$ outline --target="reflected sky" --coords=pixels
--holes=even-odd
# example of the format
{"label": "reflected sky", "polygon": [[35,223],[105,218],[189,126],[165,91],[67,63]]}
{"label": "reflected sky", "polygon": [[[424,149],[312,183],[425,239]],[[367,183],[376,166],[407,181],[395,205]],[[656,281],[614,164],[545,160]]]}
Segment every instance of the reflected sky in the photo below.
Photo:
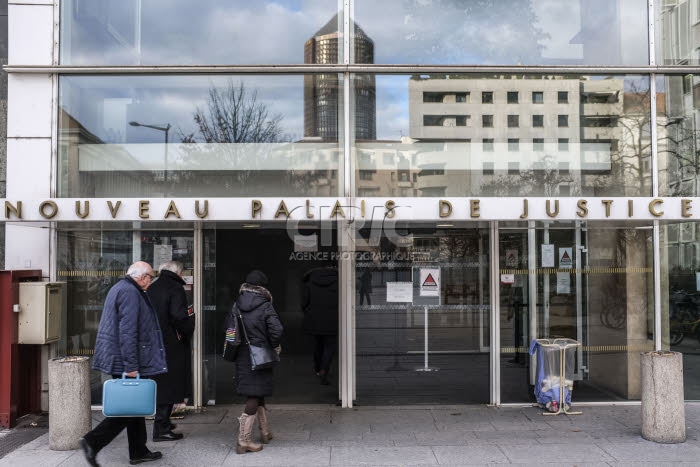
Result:
{"label": "reflected sky", "polygon": [[[354,4],[356,22],[375,43],[375,63],[400,64],[478,64],[535,65],[539,64],[648,65],[647,36],[647,12],[645,0],[423,0],[357,0]],[[62,64],[295,64],[304,62],[304,43],[342,9],[342,2],[314,0],[260,1],[203,0],[196,2],[181,0],[94,0],[90,2],[63,2],[62,45]]]}
{"label": "reflected sky", "polygon": [[281,114],[281,133],[290,140],[303,138],[303,76],[251,76],[237,77],[215,76],[170,76],[164,77],[142,76],[98,76],[62,76],[60,80],[60,107],[67,115],[76,120],[87,130],[105,142],[118,143],[159,143],[163,141],[163,133],[149,128],[129,126],[128,122],[135,121],[143,124],[172,125],[169,142],[180,142],[185,135],[198,134],[194,116],[198,109],[206,111],[210,88],[224,89],[232,83],[236,88],[242,83],[249,92],[257,92],[257,102],[264,105],[270,114]]}

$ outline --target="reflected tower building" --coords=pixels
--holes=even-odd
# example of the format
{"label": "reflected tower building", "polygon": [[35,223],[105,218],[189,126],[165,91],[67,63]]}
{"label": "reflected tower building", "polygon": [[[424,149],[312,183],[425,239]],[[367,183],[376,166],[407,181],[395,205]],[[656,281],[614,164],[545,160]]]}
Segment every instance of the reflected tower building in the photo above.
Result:
{"label": "reflected tower building", "polygon": [[[337,74],[316,74],[304,76],[304,138],[319,138],[325,141],[338,141],[338,122],[342,120],[342,82]],[[353,75],[354,108],[350,110],[354,115],[356,140],[376,140],[376,90],[374,75]],[[338,15],[335,15],[304,44],[304,64],[338,64],[342,45],[342,35],[339,31]],[[374,43],[356,23],[353,36],[354,50],[354,63],[367,64],[374,63]]]}

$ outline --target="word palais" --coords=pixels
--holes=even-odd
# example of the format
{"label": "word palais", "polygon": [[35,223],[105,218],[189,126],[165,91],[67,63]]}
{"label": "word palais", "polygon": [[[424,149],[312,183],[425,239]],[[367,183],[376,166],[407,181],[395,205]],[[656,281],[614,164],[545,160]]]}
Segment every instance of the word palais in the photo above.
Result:
{"label": "word palais", "polygon": [[[92,356],[105,296],[135,260],[148,261],[156,271],[167,260],[184,264],[185,291],[197,317],[188,373],[188,403],[196,407],[243,402],[235,390],[235,367],[223,359],[223,322],[249,270],[262,270],[285,331],[272,404],[520,404],[534,401],[534,384],[561,384],[540,380],[531,344],[537,339],[576,341],[565,362],[565,383],[575,403],[634,401],[641,397],[640,352],[669,349],[683,353],[685,398],[700,399],[700,133],[700,35],[694,34],[700,15],[697,1],[600,0],[420,2],[320,1],[170,0],[166,16],[158,2],[103,0],[10,2],[9,6],[7,141],[5,190],[0,193],[0,214],[7,271],[36,271],[43,282],[62,284],[61,328],[52,342],[34,344],[39,368],[58,355]],[[309,296],[321,289],[333,294],[326,311],[333,352],[328,386],[314,372],[314,333],[307,314]],[[101,405],[102,374],[91,372],[92,404]]]}

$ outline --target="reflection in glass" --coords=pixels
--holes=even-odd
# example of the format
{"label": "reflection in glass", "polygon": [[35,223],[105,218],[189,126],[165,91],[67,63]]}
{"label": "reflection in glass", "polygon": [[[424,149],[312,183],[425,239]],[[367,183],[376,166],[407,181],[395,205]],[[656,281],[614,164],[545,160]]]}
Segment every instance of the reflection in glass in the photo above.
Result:
{"label": "reflection in glass", "polygon": [[[452,196],[650,196],[652,187],[650,170],[651,150],[649,80],[642,76],[526,76],[433,75],[377,76],[377,141],[356,141],[354,148],[358,169],[366,174],[356,182],[358,196],[404,196],[427,197]],[[466,96],[481,96],[476,102]]]}
{"label": "reflection in glass", "polygon": [[659,191],[661,196],[695,196],[699,193],[698,178],[700,174],[700,155],[698,151],[698,130],[700,122],[700,95],[697,90],[700,85],[700,76],[687,74],[685,75],[669,75],[657,77],[657,119],[656,123],[659,164]]}
{"label": "reflection in glass", "polygon": [[[323,0],[302,0],[293,2],[226,0],[202,0],[195,2],[188,0],[70,0],[61,2],[61,65],[143,65],[175,64],[180,65],[215,64],[304,64],[304,43],[331,19],[342,25],[341,5]],[[342,54],[336,54],[336,59],[342,59]]]}
{"label": "reflection in glass", "polygon": [[355,19],[376,43],[376,63],[413,64],[596,65],[648,65],[647,14],[648,9],[646,0],[561,0],[553,2],[546,0],[438,0],[434,1],[390,0],[379,2],[368,0],[355,0]]}
{"label": "reflection in glass", "polygon": [[[339,143],[337,136],[328,139],[304,138],[303,76],[156,76],[122,77],[62,76],[60,80],[58,195],[62,197],[159,196],[181,197],[198,196],[335,196],[338,188]],[[325,116],[327,126],[338,127],[336,120],[342,111]],[[333,92],[338,95],[336,78]]]}
{"label": "reflection in glass", "polygon": [[655,12],[655,20],[654,24],[656,36],[655,40],[657,64],[662,65],[698,65],[700,61],[700,41],[697,34],[697,24],[700,20],[700,4],[695,0],[679,0],[671,2],[654,2]]}
{"label": "reflection in glass", "polygon": [[581,401],[622,400],[640,399],[639,352],[653,349],[653,310],[651,236],[651,228],[622,226],[617,228],[602,224],[538,223],[533,233],[524,227],[502,229],[499,234],[501,361],[501,401],[506,402],[522,402],[533,394],[535,359],[527,353],[533,338],[564,338],[573,339],[583,344],[575,359],[573,399]]}

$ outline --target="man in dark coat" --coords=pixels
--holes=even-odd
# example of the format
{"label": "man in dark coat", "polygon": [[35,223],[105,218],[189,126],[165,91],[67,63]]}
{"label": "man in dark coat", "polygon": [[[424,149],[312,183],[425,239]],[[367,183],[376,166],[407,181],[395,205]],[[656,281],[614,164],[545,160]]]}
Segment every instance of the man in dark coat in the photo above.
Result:
{"label": "man in dark coat", "polygon": [[314,354],[314,368],[322,385],[329,385],[328,375],[337,344],[338,324],[338,271],[331,267],[311,269],[304,276],[304,287],[302,299],[302,304],[304,312],[303,328],[305,332],[312,335],[315,341]]}
{"label": "man in dark coat", "polygon": [[194,331],[194,315],[189,315],[186,293],[183,287],[185,283],[181,276],[183,268],[181,263],[174,261],[169,261],[162,264],[159,268],[159,278],[148,288],[148,294],[156,311],[163,334],[163,338],[167,360],[168,372],[154,377],[157,384],[157,405],[153,429],[153,442],[178,440],[183,438],[183,434],[173,432],[174,425],[170,422],[170,416],[174,404],[181,403],[184,399],[187,385],[187,364],[189,340]]}
{"label": "man in dark coat", "polygon": [[[236,453],[255,452],[262,450],[262,445],[251,440],[252,427],[257,417],[263,443],[267,443],[273,438],[269,428],[264,398],[273,393],[273,368],[252,370],[249,346],[244,343],[240,347],[236,360],[238,385],[237,390],[239,394],[247,397],[245,408],[239,419],[239,435]],[[253,270],[246,277],[246,282],[241,285],[235,307],[240,314],[247,338],[252,345],[258,346],[269,345],[279,354],[281,350],[280,344],[283,332],[283,327],[272,304],[272,296],[266,288],[268,280],[266,275],[261,271]]]}
{"label": "man in dark coat", "polygon": [[[125,277],[111,288],[107,295],[98,329],[93,360],[93,368],[114,377],[121,377],[123,373],[128,377],[145,376],[152,376],[168,372],[161,330],[156,316],[146,291],[153,279],[153,271],[148,263],[140,261],[130,266]],[[147,435],[144,417],[106,417],[101,423],[79,441],[89,466],[99,466],[96,460],[97,453],[108,444],[125,428],[127,429],[130,464],[137,464],[162,458],[161,452],[152,452],[146,447]]]}

